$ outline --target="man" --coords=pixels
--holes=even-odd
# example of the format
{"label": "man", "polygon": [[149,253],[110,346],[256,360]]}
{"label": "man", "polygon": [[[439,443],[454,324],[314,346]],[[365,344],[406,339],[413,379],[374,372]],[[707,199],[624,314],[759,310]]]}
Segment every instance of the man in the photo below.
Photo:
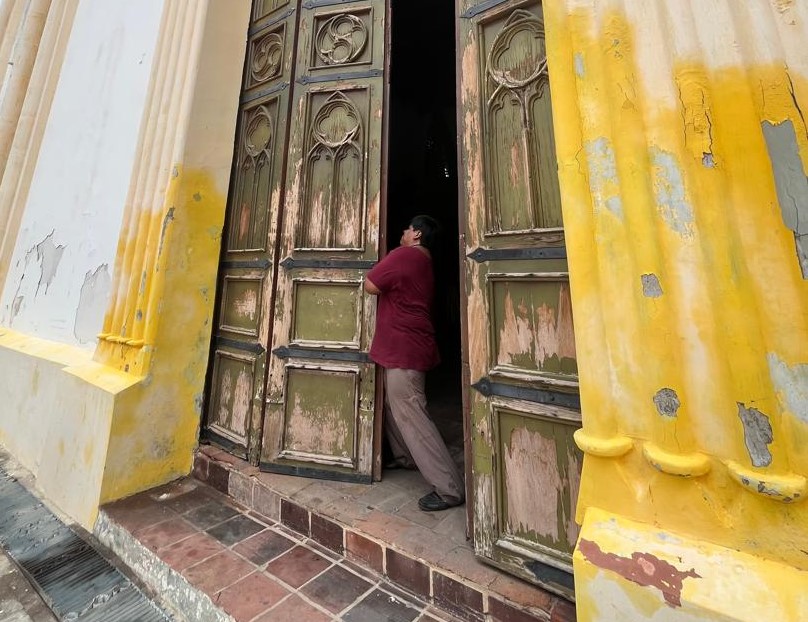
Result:
{"label": "man", "polygon": [[366,292],[379,296],[376,329],[370,352],[371,359],[385,369],[386,434],[397,466],[416,467],[434,490],[419,500],[419,508],[424,511],[438,511],[462,504],[464,500],[464,487],[461,475],[428,412],[425,389],[425,373],[439,362],[431,316],[434,281],[430,248],[434,243],[438,228],[437,221],[427,216],[416,216],[402,235],[399,248],[394,249],[367,274],[364,286]]}

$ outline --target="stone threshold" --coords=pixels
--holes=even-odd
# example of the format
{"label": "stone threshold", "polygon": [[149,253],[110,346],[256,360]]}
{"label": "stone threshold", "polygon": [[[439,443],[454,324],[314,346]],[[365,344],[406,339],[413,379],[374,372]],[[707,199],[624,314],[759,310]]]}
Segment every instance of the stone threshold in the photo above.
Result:
{"label": "stone threshold", "polygon": [[[562,598],[480,562],[468,542],[460,542],[397,513],[384,504],[367,504],[367,485],[318,480],[261,472],[256,468],[218,448],[202,445],[195,456],[193,476],[217,490],[258,515],[277,522],[385,578],[393,584],[469,622],[495,621],[508,622],[575,622],[575,606]],[[450,512],[465,513],[465,508],[453,508]],[[377,490],[383,490],[384,483],[372,485]]]}

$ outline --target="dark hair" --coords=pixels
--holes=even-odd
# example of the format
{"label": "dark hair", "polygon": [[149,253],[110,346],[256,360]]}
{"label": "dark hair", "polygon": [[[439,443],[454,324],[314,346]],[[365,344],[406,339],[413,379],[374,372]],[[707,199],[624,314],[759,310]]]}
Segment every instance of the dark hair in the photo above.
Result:
{"label": "dark hair", "polygon": [[440,230],[440,226],[438,222],[430,216],[424,215],[417,215],[411,220],[410,225],[413,229],[421,233],[420,244],[426,248],[431,250],[435,243]]}

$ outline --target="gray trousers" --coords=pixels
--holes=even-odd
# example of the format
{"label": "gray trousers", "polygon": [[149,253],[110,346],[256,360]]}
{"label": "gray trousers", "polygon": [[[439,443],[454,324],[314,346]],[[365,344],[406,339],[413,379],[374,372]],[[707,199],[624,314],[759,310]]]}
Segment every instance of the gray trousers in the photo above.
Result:
{"label": "gray trousers", "polygon": [[404,465],[414,464],[426,480],[443,499],[452,503],[462,502],[465,498],[463,480],[438,430],[428,414],[425,392],[425,372],[403,369],[385,369],[386,392],[385,396],[386,418],[385,422],[386,434],[395,460]]}

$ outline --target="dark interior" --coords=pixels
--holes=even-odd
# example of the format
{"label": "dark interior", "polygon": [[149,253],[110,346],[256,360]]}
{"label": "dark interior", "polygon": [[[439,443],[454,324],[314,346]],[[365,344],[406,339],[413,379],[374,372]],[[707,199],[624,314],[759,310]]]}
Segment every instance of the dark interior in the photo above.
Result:
{"label": "dark interior", "polygon": [[426,214],[438,220],[442,228],[437,248],[432,252],[436,286],[433,316],[442,363],[426,377],[430,412],[458,462],[462,460],[461,344],[460,337],[457,158],[455,67],[454,3],[450,0],[393,0],[391,15],[391,63],[387,227],[387,244],[389,249],[397,247],[402,231],[416,214]]}

